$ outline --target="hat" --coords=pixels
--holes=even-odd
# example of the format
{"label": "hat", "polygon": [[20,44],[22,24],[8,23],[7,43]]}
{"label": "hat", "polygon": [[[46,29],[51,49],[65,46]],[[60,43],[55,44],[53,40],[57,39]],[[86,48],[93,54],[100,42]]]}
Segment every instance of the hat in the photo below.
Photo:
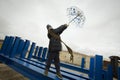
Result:
{"label": "hat", "polygon": [[52,29],[52,26],[48,24],[47,27],[47,29]]}

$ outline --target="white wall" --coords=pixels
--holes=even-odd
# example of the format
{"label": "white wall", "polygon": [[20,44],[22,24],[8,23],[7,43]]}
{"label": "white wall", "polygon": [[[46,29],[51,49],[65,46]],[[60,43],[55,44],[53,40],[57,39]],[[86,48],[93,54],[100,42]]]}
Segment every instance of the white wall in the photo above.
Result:
{"label": "white wall", "polygon": [[[106,58],[112,55],[116,55],[120,56],[120,35],[119,37],[120,31],[120,9],[119,11],[120,4],[119,6],[120,1],[118,0],[0,0],[0,38],[4,38],[5,35],[10,35],[19,36],[23,38],[24,39],[28,39],[37,43],[38,45],[43,46],[47,46],[48,44],[47,32],[46,27],[47,24],[51,24],[54,28],[58,27],[60,25],[68,22],[68,18],[66,13],[66,9],[72,6],[76,6],[80,8],[84,13],[86,17],[86,21],[83,27],[84,28],[80,28],[75,26],[69,26],[69,28],[62,34],[62,38],[64,42],[68,44],[74,51],[81,52],[91,55],[98,54],[102,54]],[[64,45],[62,49],[65,49]]]}

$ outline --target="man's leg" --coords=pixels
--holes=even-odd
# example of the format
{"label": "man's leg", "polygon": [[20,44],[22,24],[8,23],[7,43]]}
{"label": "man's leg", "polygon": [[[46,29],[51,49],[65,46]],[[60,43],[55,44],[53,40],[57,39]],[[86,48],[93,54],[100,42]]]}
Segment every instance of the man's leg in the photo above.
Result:
{"label": "man's leg", "polygon": [[52,60],[53,60],[55,55],[54,54],[50,52],[49,57],[48,55],[48,60],[46,62],[46,66],[44,74],[47,76],[48,74],[49,69],[51,65]]}
{"label": "man's leg", "polygon": [[55,59],[54,57],[54,62],[56,69],[56,74],[58,78],[62,79],[62,76],[60,72],[60,61],[59,56],[59,52],[56,52]]}
{"label": "man's leg", "polygon": [[58,73],[60,73],[60,61],[59,56],[59,52],[56,52],[55,59],[54,57],[54,62],[57,74]]}

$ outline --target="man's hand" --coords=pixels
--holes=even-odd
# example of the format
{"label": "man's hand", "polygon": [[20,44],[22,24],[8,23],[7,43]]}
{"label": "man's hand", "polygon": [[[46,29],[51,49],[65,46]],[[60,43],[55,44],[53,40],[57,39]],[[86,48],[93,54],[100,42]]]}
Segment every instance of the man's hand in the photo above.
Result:
{"label": "man's hand", "polygon": [[67,24],[63,24],[67,27],[70,25]]}

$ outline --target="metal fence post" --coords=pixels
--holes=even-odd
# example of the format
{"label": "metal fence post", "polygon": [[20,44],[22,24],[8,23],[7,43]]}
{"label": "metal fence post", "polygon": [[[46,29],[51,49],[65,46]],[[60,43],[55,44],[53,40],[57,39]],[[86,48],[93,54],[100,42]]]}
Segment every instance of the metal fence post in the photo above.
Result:
{"label": "metal fence post", "polygon": [[36,46],[36,49],[34,55],[36,58],[39,48],[39,46]]}
{"label": "metal fence post", "polygon": [[38,55],[38,57],[39,59],[41,55],[43,50],[43,47],[40,47],[39,50]]}
{"label": "metal fence post", "polygon": [[28,59],[31,59],[32,57],[33,51],[34,53],[35,45],[37,45],[33,42],[31,46],[30,51],[28,55]]}
{"label": "metal fence post", "polygon": [[82,57],[81,66],[81,68],[84,68],[85,66],[85,59],[86,58]]}
{"label": "metal fence post", "polygon": [[15,57],[16,52],[19,44],[20,38],[21,37],[16,37],[13,45],[11,53],[9,55],[10,59],[11,58]]}
{"label": "metal fence post", "polygon": [[1,47],[0,54],[4,54],[4,52],[5,52],[8,45],[8,44],[10,37],[9,36],[5,36],[5,38]]}
{"label": "metal fence post", "polygon": [[30,41],[28,40],[26,40],[24,46],[20,57],[23,58],[25,58],[27,51],[28,53],[29,44],[30,46]]}
{"label": "metal fence post", "polygon": [[94,67],[95,61],[94,62],[94,57],[91,57],[90,60],[89,72],[88,76],[89,74],[89,77],[91,80],[94,79],[94,69],[95,71]]}
{"label": "metal fence post", "polygon": [[103,80],[102,77],[102,73],[103,61],[103,56],[97,55],[95,57],[95,80]]}
{"label": "metal fence post", "polygon": [[46,56],[48,49],[49,48],[44,48],[43,51],[42,58],[43,62],[46,58]]}
{"label": "metal fence post", "polygon": [[9,38],[8,44],[6,48],[5,55],[9,56],[9,54],[13,46],[14,38],[13,36],[10,36],[10,40]]}

